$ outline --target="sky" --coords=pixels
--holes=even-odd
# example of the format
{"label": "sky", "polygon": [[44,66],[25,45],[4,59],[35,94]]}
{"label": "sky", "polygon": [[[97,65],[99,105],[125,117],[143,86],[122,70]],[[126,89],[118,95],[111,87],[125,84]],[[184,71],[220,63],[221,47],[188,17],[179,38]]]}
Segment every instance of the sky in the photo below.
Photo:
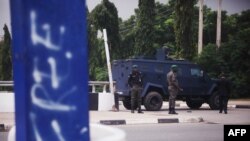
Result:
{"label": "sky", "polygon": [[[138,0],[110,0],[110,2],[113,2],[117,8],[118,12],[118,16],[122,18],[124,20],[128,19],[130,16],[134,14],[134,9],[138,7]],[[250,9],[250,0],[222,0],[222,10],[224,10],[228,11],[229,14],[232,14],[240,12],[244,10]],[[2,27],[3,29],[4,24],[6,23],[10,30],[10,19],[9,4],[9,0],[0,0],[0,37],[3,36],[4,33]],[[218,9],[217,8],[217,6],[218,0],[204,0],[204,4],[213,9],[214,10]],[[103,0],[86,0],[89,11],[93,10],[94,7],[102,1]],[[169,1],[167,0],[154,0],[157,2],[163,3],[167,3]]]}

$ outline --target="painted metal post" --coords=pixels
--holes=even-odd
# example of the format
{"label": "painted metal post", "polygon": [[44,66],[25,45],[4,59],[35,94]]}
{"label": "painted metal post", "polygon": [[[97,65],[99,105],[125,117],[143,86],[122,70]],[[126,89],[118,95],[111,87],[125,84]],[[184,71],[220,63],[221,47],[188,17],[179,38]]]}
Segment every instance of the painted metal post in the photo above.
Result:
{"label": "painted metal post", "polygon": [[218,4],[217,17],[217,23],[216,38],[216,44],[218,48],[221,46],[221,12],[222,0],[218,0]]}
{"label": "painted metal post", "polygon": [[14,79],[16,129],[16,141],[89,141],[88,92],[88,64],[86,18],[86,9],[85,0],[38,0],[11,0],[11,15],[12,25],[13,45]]}
{"label": "painted metal post", "polygon": [[203,8],[204,0],[199,0],[199,27],[198,36],[199,34],[198,39],[198,54],[201,54],[203,46]]}
{"label": "painted metal post", "polygon": [[[103,33],[105,46],[106,57],[108,70],[109,80],[110,84],[110,88],[111,94],[114,94],[114,90],[113,79],[111,69],[110,56],[108,44],[108,41],[106,29],[103,29]],[[115,101],[113,100],[112,100],[113,102]]]}

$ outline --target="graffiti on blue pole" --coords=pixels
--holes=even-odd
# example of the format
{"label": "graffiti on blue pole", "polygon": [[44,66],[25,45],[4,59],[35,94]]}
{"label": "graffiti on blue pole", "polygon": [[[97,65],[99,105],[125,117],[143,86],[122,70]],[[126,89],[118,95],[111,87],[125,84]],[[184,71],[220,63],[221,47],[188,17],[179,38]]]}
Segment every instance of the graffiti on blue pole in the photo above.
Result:
{"label": "graffiti on blue pole", "polygon": [[87,47],[86,15],[85,0],[79,0],[73,1],[63,0],[59,1],[55,0],[44,0],[40,1],[28,0],[13,0],[11,3],[12,29],[13,37],[13,51],[14,73],[15,92],[16,114],[17,141],[22,141],[26,140],[34,141],[53,140],[62,141],[75,140],[73,141],[89,140],[88,97],[88,77],[87,60],[88,62]]}

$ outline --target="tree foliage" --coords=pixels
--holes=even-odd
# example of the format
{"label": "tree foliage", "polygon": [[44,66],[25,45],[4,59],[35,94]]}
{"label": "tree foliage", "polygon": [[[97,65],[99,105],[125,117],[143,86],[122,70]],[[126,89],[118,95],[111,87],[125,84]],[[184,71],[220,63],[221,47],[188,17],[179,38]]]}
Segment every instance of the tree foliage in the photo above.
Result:
{"label": "tree foliage", "polygon": [[174,30],[175,28],[175,33],[177,52],[177,57],[181,57],[187,59],[192,59],[194,54],[195,49],[194,46],[192,38],[193,34],[193,30],[191,25],[193,24],[194,7],[194,6],[197,1],[195,0],[176,0],[175,5],[175,25]]}
{"label": "tree foliage", "polygon": [[108,40],[111,52],[111,57],[112,59],[116,59],[121,53],[120,42],[119,28],[118,17],[118,13],[116,8],[115,5],[107,0],[103,0],[102,2],[95,7],[91,13],[90,22],[96,31],[98,30],[103,31],[101,30],[106,29],[107,31]]}
{"label": "tree foliage", "polygon": [[128,20],[124,21],[120,21],[120,29],[121,41],[121,45],[124,50],[120,58],[121,59],[126,58],[130,58],[128,57],[134,56],[135,44],[135,38],[136,34],[135,32],[136,20],[136,16],[132,15]]}
{"label": "tree foliage", "polygon": [[[114,4],[110,2],[108,0],[104,0],[94,8],[88,15],[88,37],[89,45],[88,43],[89,51],[89,71],[90,79],[93,80],[104,80],[105,77],[107,81],[108,76],[107,78],[106,61],[105,50],[104,46],[103,39],[99,38],[97,38],[98,34],[98,32],[103,32],[101,31],[105,28],[107,30],[108,42],[110,51],[111,59],[117,59],[121,54],[120,37],[119,32],[118,17],[117,10]],[[103,73],[99,72],[103,71]]]}
{"label": "tree foliage", "polygon": [[[128,20],[122,21],[121,20],[120,27],[120,32],[121,38],[122,40],[121,45],[126,51],[123,52],[123,58],[128,58],[134,56],[142,55],[147,56],[153,56],[155,51],[155,49],[160,48],[164,46],[171,47],[174,51],[175,49],[175,43],[174,24],[174,20],[173,16],[174,8],[169,4],[164,4],[157,2],[155,4],[155,16],[153,25],[153,29],[150,28],[152,28],[151,26],[147,28],[146,27],[143,23],[144,27],[148,30],[149,29],[153,30],[154,34],[153,32],[154,37],[149,38],[150,36],[141,31],[141,32],[145,34],[143,35],[144,37],[142,41],[145,42],[149,40],[151,40],[152,41],[146,44],[150,44],[150,49],[143,49],[140,51],[138,51],[137,47],[142,47],[137,41],[139,37],[137,37],[138,30],[136,29],[140,29],[139,25],[137,24],[140,16],[139,15],[140,10],[139,9],[135,9],[135,15],[132,15]],[[150,51],[145,51],[148,50]],[[150,53],[145,53],[148,52]]]}
{"label": "tree foliage", "polygon": [[250,64],[248,63],[250,60],[250,47],[249,49],[250,43],[249,39],[250,33],[250,10],[241,13],[241,15],[232,15],[225,18],[234,20],[233,21],[229,20],[229,24],[231,28],[229,28],[231,32],[229,33],[227,38],[228,42],[223,42],[221,47],[217,50],[215,44],[211,45],[211,44],[207,45],[198,59],[198,63],[212,76],[217,77],[220,71],[224,71],[229,77],[232,81],[233,87],[233,97],[250,97],[249,90],[250,92],[250,75],[249,77],[250,69]]}
{"label": "tree foliage", "polygon": [[155,0],[139,0],[138,8],[139,6],[139,8],[137,20],[136,32],[135,45],[135,54],[138,55],[143,55],[148,56],[152,55],[155,51],[154,47],[155,35],[154,27],[155,21]]}
{"label": "tree foliage", "polygon": [[[0,80],[3,81],[8,81],[12,80],[12,69],[11,52],[11,37],[10,33],[6,24],[5,24],[3,28],[4,32],[4,40],[0,42]],[[1,90],[12,90],[9,88],[1,88]]]}
{"label": "tree foliage", "polygon": [[197,61],[198,63],[199,65],[200,63],[201,68],[202,68],[212,77],[217,77],[219,72],[220,72],[218,59],[217,56],[217,49],[216,51],[217,46],[214,44],[209,44],[205,46],[202,52],[199,56]]}
{"label": "tree foliage", "polygon": [[157,45],[157,49],[158,48],[165,46],[169,46],[167,47],[174,46],[175,42],[174,25],[174,15],[173,17],[174,8],[170,6],[172,5],[166,4],[162,4],[158,2],[156,2],[156,16],[155,21],[156,21],[154,26],[155,34],[155,42],[153,42]]}
{"label": "tree foliage", "polygon": [[11,53],[11,37],[10,33],[6,24],[5,24],[3,28],[4,32],[4,39],[2,43],[1,42],[0,51],[0,80],[12,80],[12,70]]}

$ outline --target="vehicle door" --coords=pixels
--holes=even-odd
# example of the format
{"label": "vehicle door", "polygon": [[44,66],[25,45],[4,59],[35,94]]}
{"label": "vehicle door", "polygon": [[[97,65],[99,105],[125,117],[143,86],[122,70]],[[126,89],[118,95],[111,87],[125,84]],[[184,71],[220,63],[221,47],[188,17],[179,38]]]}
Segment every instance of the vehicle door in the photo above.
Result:
{"label": "vehicle door", "polygon": [[191,95],[192,93],[192,84],[190,83],[189,70],[188,66],[184,64],[178,64],[178,71],[177,80],[178,78],[179,86],[184,90],[181,92],[179,92],[179,95]]}
{"label": "vehicle door", "polygon": [[191,85],[192,89],[192,95],[205,95],[208,90],[208,82],[204,77],[204,72],[197,66],[191,66],[189,70],[190,78],[191,79],[189,79],[192,86]]}

